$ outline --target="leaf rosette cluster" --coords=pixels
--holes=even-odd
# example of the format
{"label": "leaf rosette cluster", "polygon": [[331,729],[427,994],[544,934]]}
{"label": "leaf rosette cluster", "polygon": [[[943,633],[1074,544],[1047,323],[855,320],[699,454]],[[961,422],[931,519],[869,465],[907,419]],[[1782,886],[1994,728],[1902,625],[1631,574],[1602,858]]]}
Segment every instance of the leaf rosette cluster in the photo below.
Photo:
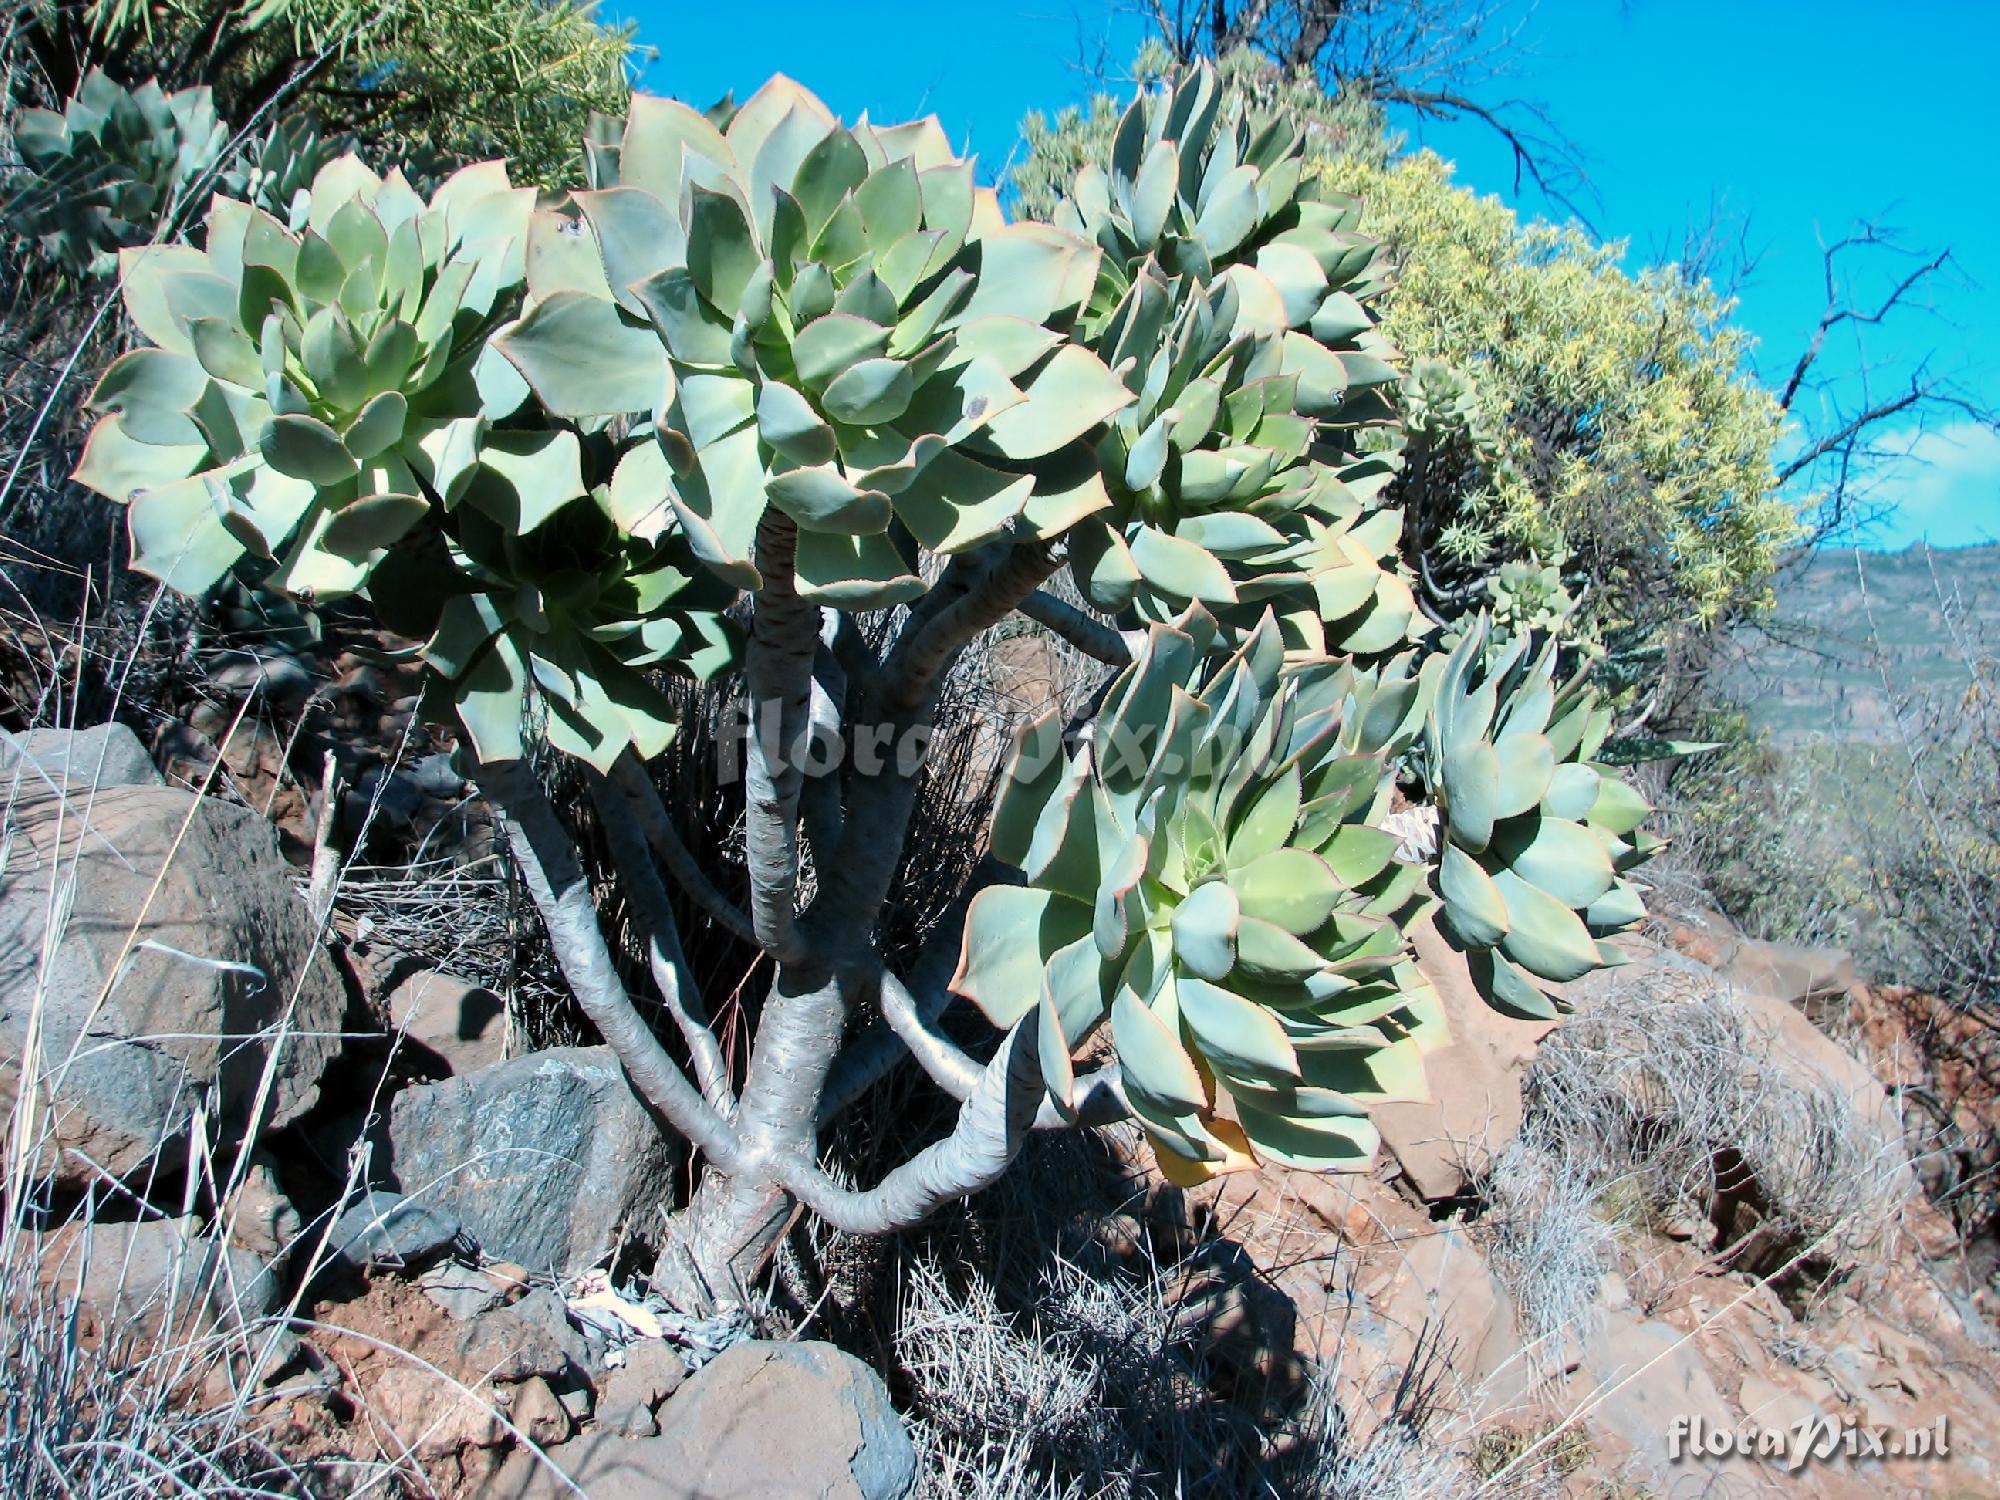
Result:
{"label": "leaf rosette cluster", "polygon": [[855,610],[890,606],[922,594],[921,549],[949,556],[995,540],[1048,540],[1109,501],[1083,437],[1133,398],[1101,360],[1064,333],[1095,284],[1100,252],[1079,237],[1043,224],[1008,224],[933,119],[889,127],[841,124],[814,95],[779,77],[717,122],[672,100],[636,97],[622,127],[602,121],[589,148],[593,186],[534,218],[527,239],[528,312],[496,341],[553,415],[583,419],[624,417],[649,425],[655,441],[625,455],[613,491],[669,505],[699,557],[734,585],[761,588],[756,538],[768,515],[796,531],[791,560],[801,596]]}
{"label": "leaf rosette cluster", "polygon": [[1643,899],[1628,874],[1661,848],[1660,839],[1639,829],[1651,806],[1614,768],[1594,760],[1612,728],[1613,714],[1581,677],[1557,685],[1555,641],[1536,648],[1524,633],[1487,662],[1489,627],[1482,616],[1440,666],[1425,737],[1424,771],[1439,810],[1441,833],[1437,881],[1445,926],[1471,953],[1474,976],[1495,1008],[1534,1019],[1554,1018],[1558,1004],[1536,981],[1559,983],[1622,960],[1605,939],[1644,916]]}
{"label": "leaf rosette cluster", "polygon": [[1097,447],[1113,506],[1077,528],[1071,550],[1078,585],[1099,608],[1167,621],[1198,601],[1241,635],[1272,609],[1293,651],[1387,653],[1409,644],[1416,621],[1415,599],[1396,562],[1402,515],[1381,500],[1395,474],[1392,349],[1376,328],[1370,305],[1389,282],[1380,245],[1357,232],[1360,203],[1323,187],[1308,165],[1304,132],[1285,113],[1251,111],[1221,88],[1212,69],[1197,68],[1169,90],[1142,93],[1119,120],[1106,166],[1085,165],[1053,216],[1104,251],[1082,335],[1125,380],[1136,399],[1111,417]]}
{"label": "leaf rosette cluster", "polygon": [[1395,668],[1365,670],[1348,661],[1288,662],[1277,621],[1268,615],[1231,654],[1216,659],[1219,625],[1198,608],[1171,625],[1156,625],[1085,735],[1067,749],[1053,715],[1021,731],[993,819],[993,853],[1019,866],[1028,884],[984,891],[970,908],[955,987],[1004,1027],[1034,1011],[1048,1091],[1065,1108],[1073,1099],[1072,1051],[1107,1019],[1127,1095],[1168,1171],[1187,1181],[1259,1158],[1316,1168],[1365,1166],[1378,1144],[1368,1105],[1424,1095],[1422,1055],[1445,1034],[1437,998],[1414,966],[1405,934],[1431,902],[1425,867],[1397,858],[1399,839],[1383,826],[1395,796],[1395,767],[1424,726],[1426,683]]}
{"label": "leaf rosette cluster", "polygon": [[519,313],[536,191],[512,186],[498,162],[459,169],[426,200],[396,171],[383,178],[349,154],[322,166],[305,194],[296,230],[252,205],[216,197],[202,244],[129,248],[121,252],[127,314],[151,343],[114,362],[89,399],[100,413],[75,477],[127,508],[134,566],[185,592],[201,594],[245,567],[269,590],[316,603],[365,593],[391,622],[429,640],[426,658],[450,689],[433,707],[455,718],[483,759],[518,756],[531,683],[547,704],[551,739],[602,766],[628,745],[654,754],[672,731],[665,704],[642,670],[663,663],[706,674],[729,659],[730,633],[720,617],[732,596],[698,574],[669,510],[621,511],[610,439],[522,411],[530,389],[492,340]]}
{"label": "leaf rosette cluster", "polygon": [[198,87],[166,92],[154,81],[129,90],[93,68],[61,111],[33,108],[21,111],[12,128],[23,172],[11,188],[7,206],[8,232],[37,240],[48,255],[73,275],[100,277],[114,272],[119,248],[151,240],[192,205],[193,196],[222,163],[229,146],[230,132],[218,116],[210,88]]}

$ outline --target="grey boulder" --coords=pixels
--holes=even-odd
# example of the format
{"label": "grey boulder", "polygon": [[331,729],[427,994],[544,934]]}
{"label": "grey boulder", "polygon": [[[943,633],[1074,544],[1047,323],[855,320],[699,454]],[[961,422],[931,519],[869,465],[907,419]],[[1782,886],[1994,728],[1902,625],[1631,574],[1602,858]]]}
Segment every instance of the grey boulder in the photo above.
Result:
{"label": "grey boulder", "polygon": [[392,1104],[389,1131],[391,1169],[402,1188],[457,1219],[483,1252],[539,1272],[571,1273],[594,1264],[615,1245],[622,1225],[645,1223],[667,1196],[675,1154],[673,1143],[637,1099],[609,1047],[550,1049],[398,1093]]}
{"label": "grey boulder", "polygon": [[[179,1162],[198,1106],[222,1141],[233,1141],[295,1121],[314,1104],[322,1071],[339,1048],[347,997],[334,967],[320,947],[272,826],[249,809],[158,786],[101,787],[87,799],[22,785],[9,812],[11,841],[0,882],[0,1103],[10,1108],[25,1064],[53,1102],[40,1137],[38,1168],[77,1188]],[[38,1030],[36,1056],[22,1055]],[[248,1119],[261,1096],[263,1117]]]}
{"label": "grey boulder", "polygon": [[336,1216],[327,1239],[331,1253],[357,1266],[401,1266],[437,1253],[456,1241],[461,1227],[449,1213],[388,1190],[376,1189],[364,1192]]}
{"label": "grey boulder", "polygon": [[753,1342],[735,1344],[689,1378],[659,1412],[662,1440],[680,1447],[689,1496],[792,1494],[823,1500],[900,1500],[913,1486],[916,1469],[916,1450],[876,1371],[828,1342]]}
{"label": "grey boulder", "polygon": [[163,786],[161,774],[135,733],[122,723],[109,723],[82,730],[38,729],[19,734],[0,732],[0,770],[10,782],[18,778],[23,796],[51,791],[58,785],[73,793],[119,786]]}
{"label": "grey boulder", "polygon": [[916,1449],[874,1371],[829,1344],[748,1342],[734,1346],[685,1381],[658,1412],[658,1436],[626,1437],[602,1427],[551,1454],[567,1484],[531,1455],[519,1451],[476,1493],[484,1500],[548,1500],[580,1490],[595,1500],[899,1500],[910,1492],[916,1475]]}
{"label": "grey boulder", "polygon": [[673,1348],[661,1339],[642,1339],[624,1348],[622,1363],[599,1379],[599,1397],[595,1417],[598,1427],[623,1437],[650,1437],[659,1431],[655,1413],[684,1383],[688,1374],[683,1360]]}
{"label": "grey boulder", "polygon": [[495,1280],[474,1267],[447,1260],[434,1266],[419,1279],[419,1286],[425,1297],[456,1320],[466,1321],[499,1305],[505,1294]]}
{"label": "grey boulder", "polygon": [[434,970],[420,970],[403,979],[387,996],[390,1026],[410,1041],[419,1044],[452,1075],[467,1074],[502,1060],[506,1021],[504,1004],[491,990]]}

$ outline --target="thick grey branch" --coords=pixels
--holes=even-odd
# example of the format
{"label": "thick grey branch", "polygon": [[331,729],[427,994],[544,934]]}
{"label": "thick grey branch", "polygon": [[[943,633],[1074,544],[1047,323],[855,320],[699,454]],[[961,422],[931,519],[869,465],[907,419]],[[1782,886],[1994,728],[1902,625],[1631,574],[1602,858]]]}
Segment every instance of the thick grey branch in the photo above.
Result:
{"label": "thick grey branch", "polygon": [[719,925],[746,942],[757,941],[751,919],[713,884],[680,837],[650,777],[635,755],[628,751],[613,763],[610,776],[629,815],[636,819],[655,855],[664,863],[677,884]]}
{"label": "thick grey branch", "polygon": [[899,978],[885,970],[880,979],[880,1006],[885,1021],[932,1080],[947,1093],[962,1102],[971,1097],[983,1073],[981,1065],[932,1027],[936,1017],[949,1005],[950,993],[941,991],[929,1004],[921,1006]]}
{"label": "thick grey branch", "polygon": [[832,653],[851,696],[857,692],[864,694],[872,688],[874,677],[880,663],[852,615],[844,611],[829,611],[827,620],[822,629],[822,642]]}
{"label": "thick grey branch", "polygon": [[[933,1024],[952,1000],[947,985],[958,959],[966,911],[979,891],[1012,874],[990,857],[977,866],[949,909],[939,918],[910,971],[906,987],[917,998],[918,1014],[926,1026]],[[907,1047],[885,1020],[878,1019],[860,1032],[838,1056],[822,1093],[819,1124],[822,1128],[910,1056]]]}
{"label": "thick grey branch", "polygon": [[748,1285],[783,1232],[794,1205],[782,1176],[792,1161],[813,1159],[820,1094],[844,1027],[852,974],[816,966],[780,965],[764,1001],[750,1063],[733,1124],[742,1145],[742,1158],[733,1172],[709,1175],[677,1227],[677,1242],[663,1253],[659,1274],[669,1295],[691,1291],[687,1278],[692,1270],[711,1294],[726,1293],[732,1280]]}
{"label": "thick grey branch", "polygon": [[817,1108],[825,1076],[838,1049],[847,1009],[849,976],[821,971],[809,972],[781,967],[764,1001],[738,1123],[747,1151],[757,1155],[789,1152],[814,1141]]}
{"label": "thick grey branch", "polygon": [[752,885],[752,915],[758,943],[781,961],[796,960],[804,950],[797,933],[795,903],[799,872],[798,805],[804,778],[799,751],[808,721],[813,660],[819,637],[820,614],[817,606],[799,597],[794,586],[795,524],[779,510],[768,506],[757,531],[757,560],[764,584],[756,595],[745,673],[750,718],[746,759],[746,850]]}
{"label": "thick grey branch", "polygon": [[[833,858],[842,838],[844,823],[836,756],[816,770],[808,766],[801,792],[800,810],[817,864],[822,865]],[[842,742],[847,687],[846,676],[831,649],[822,642],[815,655],[809,714],[815,741],[838,747]]]}
{"label": "thick grey branch", "polygon": [[1136,641],[1144,638],[1137,632],[1124,632],[1048,592],[1038,589],[1026,595],[1019,607],[1021,613],[1093,658],[1111,667],[1123,667],[1131,661]]}
{"label": "thick grey branch", "polygon": [[[887,1023],[934,1082],[947,1093],[963,1102],[971,1098],[984,1074],[984,1067],[934,1028],[936,1020],[950,1004],[951,993],[942,990],[920,1002],[893,974],[884,972],[881,983],[881,1010]],[[1032,1125],[1035,1130],[1067,1129],[1077,1125],[1104,1125],[1131,1117],[1131,1108],[1123,1090],[1122,1071],[1114,1064],[1077,1076],[1073,1118],[1064,1114],[1049,1097],[1041,1099]]]}
{"label": "thick grey branch", "polygon": [[885,702],[891,710],[907,710],[929,700],[940,678],[960,650],[976,636],[1005,618],[1056,569],[1057,556],[1049,543],[1023,543],[1009,546],[980,578],[960,596],[900,638],[885,667]]}
{"label": "thick grey branch", "polygon": [[622,887],[646,941],[649,968],[663,1004],[682,1036],[705,1101],[726,1119],[736,1106],[726,1062],[683,949],[667,891],[656,870],[639,819],[632,813],[623,787],[611,780],[592,776],[591,788]]}
{"label": "thick grey branch", "polygon": [[874,1189],[842,1189],[806,1157],[795,1157],[782,1178],[793,1193],[834,1227],[851,1233],[878,1234],[920,1223],[942,1205],[980,1190],[998,1179],[1017,1155],[1034,1122],[1044,1091],[1033,1024],[1018,1023],[1009,1033],[960,1111],[954,1131],[887,1175]]}
{"label": "thick grey branch", "polygon": [[736,1172],[744,1165],[741,1144],[734,1130],[696,1091],[640,1016],[624,988],[598,922],[589,886],[572,842],[526,763],[512,761],[478,768],[475,779],[493,807],[529,893],[541,915],[562,972],[575,998],[620,1060],[638,1092],[723,1172]]}
{"label": "thick grey branch", "polygon": [[820,890],[811,918],[815,931],[855,952],[874,928],[899,862],[922,766],[921,748],[929,731],[939,683],[966,643],[1010,613],[1057,565],[1052,547],[1038,543],[1007,546],[993,558],[975,564],[965,556],[956,557],[930,593],[913,607],[859,716],[858,733],[867,736],[872,751],[850,756],[845,819],[846,832],[837,859],[819,870]]}

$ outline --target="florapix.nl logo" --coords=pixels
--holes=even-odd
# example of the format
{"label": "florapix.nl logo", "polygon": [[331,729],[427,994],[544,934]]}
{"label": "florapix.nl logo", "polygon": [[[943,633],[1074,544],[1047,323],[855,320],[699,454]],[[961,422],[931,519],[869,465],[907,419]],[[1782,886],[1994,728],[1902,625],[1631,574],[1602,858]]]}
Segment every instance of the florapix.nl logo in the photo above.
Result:
{"label": "florapix.nl logo", "polygon": [[1899,1458],[1941,1458],[1949,1455],[1949,1427],[1943,1415],[1924,1426],[1898,1427],[1862,1422],[1852,1417],[1833,1417],[1820,1414],[1784,1425],[1766,1426],[1747,1420],[1732,1426],[1715,1423],[1699,1415],[1677,1417],[1667,1435],[1667,1451],[1670,1462],[1738,1457],[1762,1459],[1792,1473],[1814,1462],[1860,1461]]}

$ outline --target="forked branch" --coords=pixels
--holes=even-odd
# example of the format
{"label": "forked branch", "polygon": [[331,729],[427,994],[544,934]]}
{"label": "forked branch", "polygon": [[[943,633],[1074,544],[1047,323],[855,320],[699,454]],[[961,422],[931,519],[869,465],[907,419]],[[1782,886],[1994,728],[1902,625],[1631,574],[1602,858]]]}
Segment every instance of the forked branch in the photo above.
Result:
{"label": "forked branch", "polygon": [[683,949],[668,894],[651,859],[649,845],[621,787],[608,779],[592,776],[591,787],[619,880],[646,943],[649,968],[663,1005],[686,1044],[696,1080],[708,1105],[727,1120],[736,1107],[727,1065]]}
{"label": "forked branch", "polygon": [[1059,560],[1053,547],[1045,543],[1020,543],[1007,547],[963,594],[909,631],[898,642],[885,667],[887,707],[905,711],[928,700],[956,655],[974,638],[1009,615],[1054,572]]}
{"label": "forked branch", "polygon": [[617,790],[624,813],[634,819],[654,853],[678,885],[701,907],[711,920],[745,942],[756,942],[752,920],[712,882],[681,838],[649,775],[634,753],[627,751],[613,763],[608,779]]}
{"label": "forked branch", "polygon": [[782,1175],[787,1189],[828,1222],[849,1233],[878,1234],[919,1223],[941,1206],[989,1186],[1001,1176],[1018,1153],[1034,1123],[1044,1092],[1034,1025],[1019,1023],[1010,1031],[962,1107],[954,1131],[890,1173],[872,1190],[841,1188],[810,1160],[796,1159]]}
{"label": "forked branch", "polygon": [[741,1143],[731,1125],[704,1100],[652,1033],[625,990],[600,927],[589,884],[572,841],[527,764],[519,760],[479,766],[475,778],[495,812],[525,885],[541,916],[566,982],[583,1010],[618,1057],[637,1091],[721,1170],[733,1172],[743,1167]]}

